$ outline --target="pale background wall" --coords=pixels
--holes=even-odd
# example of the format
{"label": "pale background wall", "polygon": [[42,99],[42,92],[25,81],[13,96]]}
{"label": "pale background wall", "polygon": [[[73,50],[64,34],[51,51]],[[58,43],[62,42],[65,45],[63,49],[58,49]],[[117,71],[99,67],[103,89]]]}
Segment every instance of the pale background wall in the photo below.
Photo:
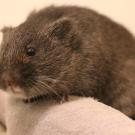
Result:
{"label": "pale background wall", "polygon": [[[96,10],[100,12],[121,23],[127,27],[128,28],[133,32],[135,33],[135,0],[0,0],[0,28],[2,28],[4,26],[8,26],[10,25],[15,26],[19,24],[23,21],[24,21],[28,14],[28,13],[34,9],[39,9],[41,8],[52,4],[57,5],[79,5],[89,7]],[[1,34],[0,37],[1,39]]]}

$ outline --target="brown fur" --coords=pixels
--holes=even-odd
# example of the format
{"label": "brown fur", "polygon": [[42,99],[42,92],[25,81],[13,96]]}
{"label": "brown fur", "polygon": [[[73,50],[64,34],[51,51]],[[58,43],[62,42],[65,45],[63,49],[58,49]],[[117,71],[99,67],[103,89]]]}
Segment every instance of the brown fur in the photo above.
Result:
{"label": "brown fur", "polygon": [[[12,82],[12,86],[16,85],[20,87],[25,98],[29,98],[41,95],[49,95],[53,96],[70,95],[91,96],[97,98],[102,102],[118,109],[129,116],[135,115],[135,41],[133,35],[120,25],[116,23],[104,16],[99,14],[94,11],[84,8],[69,6],[56,7],[52,6],[31,14],[26,21],[17,27],[4,31],[4,36],[0,56],[0,62],[1,66],[0,69],[1,73],[0,82],[1,87],[6,90],[8,86],[7,82]],[[36,56],[26,56],[26,50],[30,47],[36,48]],[[10,77],[5,78],[5,74]]]}

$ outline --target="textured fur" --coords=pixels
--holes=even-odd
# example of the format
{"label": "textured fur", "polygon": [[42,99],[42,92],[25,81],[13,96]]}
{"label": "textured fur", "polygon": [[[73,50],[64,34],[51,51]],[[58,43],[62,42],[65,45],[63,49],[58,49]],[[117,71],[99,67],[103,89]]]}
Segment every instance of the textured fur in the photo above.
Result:
{"label": "textured fur", "polygon": [[[9,87],[17,87],[21,88],[21,95],[27,99],[40,95],[61,96],[70,94],[84,96],[91,96],[97,98],[102,102],[118,109],[129,116],[135,115],[135,41],[133,35],[120,25],[116,23],[104,16],[89,9],[72,6],[68,6],[56,7],[53,6],[43,9],[38,12],[32,12],[26,21],[17,27],[5,31],[0,54],[0,69],[1,73],[0,80],[1,87],[6,90]],[[28,47],[34,47],[36,50],[36,55],[27,57],[26,52]]]}

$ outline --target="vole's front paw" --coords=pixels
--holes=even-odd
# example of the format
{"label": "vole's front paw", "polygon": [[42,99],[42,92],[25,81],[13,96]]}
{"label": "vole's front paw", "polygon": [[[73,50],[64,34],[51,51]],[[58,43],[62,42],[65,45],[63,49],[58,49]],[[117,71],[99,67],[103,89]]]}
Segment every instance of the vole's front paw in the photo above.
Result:
{"label": "vole's front paw", "polygon": [[61,104],[68,101],[68,96],[69,95],[66,94],[62,95],[56,98],[56,101]]}

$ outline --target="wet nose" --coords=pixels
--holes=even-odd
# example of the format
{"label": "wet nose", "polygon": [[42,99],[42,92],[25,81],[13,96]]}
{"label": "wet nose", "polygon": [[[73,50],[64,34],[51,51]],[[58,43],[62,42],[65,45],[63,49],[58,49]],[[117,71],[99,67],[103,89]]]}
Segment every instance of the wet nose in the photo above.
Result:
{"label": "wet nose", "polygon": [[15,79],[11,73],[6,73],[5,71],[2,75],[2,82],[5,87],[5,88],[10,87],[15,87],[16,86],[16,82]]}

